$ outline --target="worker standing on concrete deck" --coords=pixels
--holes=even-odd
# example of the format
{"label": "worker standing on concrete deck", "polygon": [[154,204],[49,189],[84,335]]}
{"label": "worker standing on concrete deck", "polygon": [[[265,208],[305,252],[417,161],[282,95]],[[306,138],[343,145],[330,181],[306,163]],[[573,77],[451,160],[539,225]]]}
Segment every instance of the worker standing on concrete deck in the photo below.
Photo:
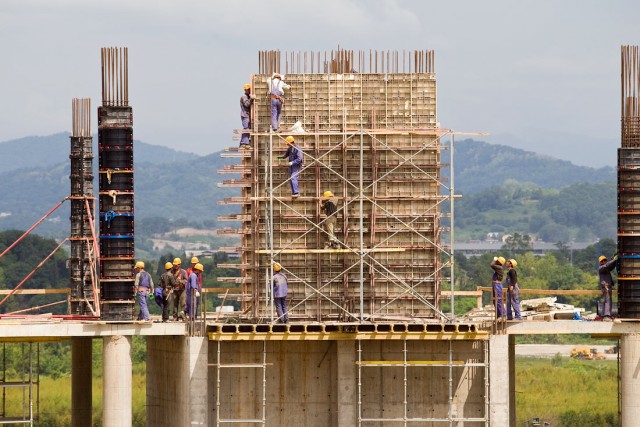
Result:
{"label": "worker standing on concrete deck", "polygon": [[[187,276],[188,278],[192,272],[195,266],[195,265],[199,263],[199,259],[195,256],[191,258],[191,266],[186,270]],[[198,276],[198,291],[201,292],[202,290],[202,274]]]}
{"label": "worker standing on concrete deck", "polygon": [[173,265],[170,261],[165,264],[165,273],[162,274],[159,280],[159,288],[162,288],[163,305],[162,306],[162,321],[165,322],[169,321],[170,313],[174,304],[173,292],[176,285],[176,280],[172,272]]}
{"label": "worker standing on concrete deck", "polygon": [[504,257],[494,257],[492,262],[490,265],[494,272],[492,279],[492,292],[494,304],[496,308],[496,316],[499,318],[504,315],[504,307],[502,302],[503,292],[502,283],[504,271],[504,265],[505,261]]}
{"label": "worker standing on concrete deck", "polygon": [[[244,93],[241,97],[240,101],[241,113],[241,120],[243,129],[250,129],[251,125],[251,107],[255,99],[255,95],[251,95],[251,84],[244,84]],[[250,133],[242,133],[240,143],[240,148],[244,148],[249,146]]]}
{"label": "worker standing on concrete deck", "polygon": [[203,264],[197,263],[192,269],[191,273],[188,277],[188,281],[186,287],[186,308],[185,312],[189,319],[194,319],[197,317],[197,313],[199,304],[199,299],[200,295],[198,281],[199,281],[203,271]]}
{"label": "worker standing on concrete deck", "polygon": [[602,293],[602,297],[604,301],[602,310],[599,314],[604,321],[612,321],[612,291],[614,286],[614,282],[611,273],[611,271],[615,268],[618,257],[616,254],[610,261],[607,261],[607,256],[602,255],[598,258],[599,264],[598,270],[599,276],[599,286]]}
{"label": "worker standing on concrete deck", "polygon": [[293,136],[287,136],[285,140],[288,145],[287,150],[284,155],[279,157],[279,159],[288,159],[290,183],[292,192],[292,197],[299,197],[299,177],[303,162],[303,153],[300,147],[296,144]]}
{"label": "worker standing on concrete deck", "polygon": [[506,266],[508,271],[506,280],[507,288],[507,320],[511,320],[515,317],[516,320],[522,320],[519,298],[519,289],[517,277],[517,273],[515,269],[517,266],[517,261],[514,259],[508,259]]}
{"label": "worker standing on concrete deck", "polygon": [[278,263],[273,264],[273,270],[275,273],[273,276],[273,294],[274,302],[278,316],[277,323],[288,323],[288,313],[286,299],[288,292],[288,282],[287,278],[281,270],[282,266]]}
{"label": "worker standing on concrete deck", "polygon": [[137,320],[150,321],[150,314],[148,309],[147,300],[151,294],[152,295],[154,286],[152,278],[150,274],[144,270],[145,265],[143,261],[139,261],[135,264],[136,276],[135,274],[134,288],[137,292],[140,311]]}
{"label": "worker standing on concrete deck", "polygon": [[181,258],[175,258],[172,263],[173,265],[172,273],[176,281],[176,286],[173,293],[174,301],[174,308],[173,312],[174,320],[180,319],[184,320],[184,312],[186,308],[186,294],[184,293],[188,278],[186,271],[181,268]]}
{"label": "worker standing on concrete deck", "polygon": [[271,125],[273,132],[277,131],[280,123],[280,117],[283,105],[284,105],[284,90],[291,87],[283,81],[283,76],[278,73],[273,73],[271,79],[268,79],[269,94],[271,97]]}
{"label": "worker standing on concrete deck", "polygon": [[321,205],[321,211],[327,216],[323,223],[328,236],[328,242],[325,244],[324,249],[339,249],[339,244],[336,238],[334,231],[337,219],[337,209],[336,204],[332,201],[333,195],[332,191],[325,191],[323,194],[324,199]]}

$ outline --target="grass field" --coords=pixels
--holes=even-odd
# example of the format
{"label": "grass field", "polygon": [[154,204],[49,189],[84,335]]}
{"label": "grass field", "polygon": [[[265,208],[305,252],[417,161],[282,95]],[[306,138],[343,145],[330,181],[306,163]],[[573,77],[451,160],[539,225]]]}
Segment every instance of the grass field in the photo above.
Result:
{"label": "grass field", "polygon": [[576,427],[595,427],[618,426],[618,372],[617,361],[590,360],[578,360],[557,356],[552,359],[521,357],[516,358],[516,400],[517,426],[525,426],[524,422],[534,417],[550,422],[551,426]]}

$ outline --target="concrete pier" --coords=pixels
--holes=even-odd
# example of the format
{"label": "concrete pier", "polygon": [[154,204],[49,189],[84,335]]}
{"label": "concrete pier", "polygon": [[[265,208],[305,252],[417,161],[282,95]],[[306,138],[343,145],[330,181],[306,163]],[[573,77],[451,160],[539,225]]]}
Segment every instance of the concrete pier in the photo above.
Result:
{"label": "concrete pier", "polygon": [[621,403],[621,426],[636,426],[640,417],[640,334],[628,334],[621,337],[620,349]]}
{"label": "concrete pier", "polygon": [[132,423],[132,369],[131,346],[131,336],[116,335],[103,338],[103,427],[130,427]]}
{"label": "concrete pier", "polygon": [[71,340],[72,346],[72,367],[71,365],[72,399],[71,405],[72,413],[72,427],[83,427],[92,424],[92,339],[76,337]]}
{"label": "concrete pier", "polygon": [[489,342],[490,350],[489,365],[489,369],[491,373],[489,389],[490,395],[490,425],[493,427],[510,427],[510,391],[509,387],[510,381],[510,370],[508,361],[509,355],[509,335],[491,335]]}

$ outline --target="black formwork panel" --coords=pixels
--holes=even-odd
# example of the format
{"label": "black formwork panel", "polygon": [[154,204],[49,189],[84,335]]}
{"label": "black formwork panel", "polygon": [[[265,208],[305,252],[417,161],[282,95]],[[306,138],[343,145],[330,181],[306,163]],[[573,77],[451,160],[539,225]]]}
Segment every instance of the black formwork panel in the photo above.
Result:
{"label": "black formwork panel", "polygon": [[618,252],[621,254],[640,254],[640,239],[636,236],[618,236]]}
{"label": "black formwork panel", "polygon": [[131,146],[133,143],[133,129],[130,127],[111,127],[107,128],[100,129],[98,133],[100,146]]}
{"label": "black formwork panel", "polygon": [[101,318],[106,319],[112,321],[129,321],[133,319],[134,315],[135,306],[135,302],[117,301],[102,301],[101,308]]}
{"label": "black formwork panel", "polygon": [[133,214],[125,213],[117,213],[113,211],[108,211],[100,215],[100,226],[101,238],[104,236],[128,236],[133,238],[134,226],[134,218]]}
{"label": "black formwork panel", "polygon": [[104,239],[100,238],[100,253],[103,258],[134,258],[134,238],[117,238],[119,239],[109,238]]}
{"label": "black formwork panel", "polygon": [[129,170],[133,169],[133,146],[127,146],[125,147],[115,147],[107,149],[104,147],[99,147],[99,167],[101,170],[110,169],[118,169]]}
{"label": "black formwork panel", "polygon": [[625,318],[640,318],[640,278],[636,280],[626,280],[618,279],[618,301],[619,307],[618,312],[620,317]]}
{"label": "black formwork panel", "polygon": [[108,194],[100,194],[99,205],[99,209],[100,213],[104,213],[108,211],[113,211],[121,213],[133,213],[133,197],[135,196],[131,193],[124,194],[118,193],[114,193],[114,195],[112,196]]}
{"label": "black formwork panel", "polygon": [[618,148],[618,166],[621,168],[637,166],[640,166],[640,148]]}
{"label": "black formwork panel", "polygon": [[134,188],[133,171],[121,171],[116,171],[101,171],[99,175],[99,188],[105,191],[113,190],[126,191],[133,191]]}
{"label": "black formwork panel", "polygon": [[134,300],[135,293],[134,288],[134,280],[123,280],[119,281],[115,280],[110,280],[101,282],[101,293],[102,299],[106,300],[125,301]]}
{"label": "black formwork panel", "polygon": [[618,233],[623,233],[625,234],[630,233],[634,233],[639,235],[637,236],[631,236],[637,239],[640,234],[640,215],[620,215],[618,219]]}

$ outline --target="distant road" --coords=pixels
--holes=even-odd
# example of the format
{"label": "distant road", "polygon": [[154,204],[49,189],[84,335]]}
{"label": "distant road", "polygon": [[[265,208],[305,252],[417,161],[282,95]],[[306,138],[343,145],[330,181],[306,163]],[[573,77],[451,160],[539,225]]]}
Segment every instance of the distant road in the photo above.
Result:
{"label": "distant road", "polygon": [[598,352],[605,354],[608,360],[617,360],[617,354],[606,354],[605,350],[610,348],[610,345],[582,345],[578,344],[574,345],[550,345],[528,344],[520,344],[515,346],[515,352],[517,356],[528,356],[546,358],[552,358],[558,353],[565,357],[570,357],[570,353],[573,348],[580,347],[596,348]]}

